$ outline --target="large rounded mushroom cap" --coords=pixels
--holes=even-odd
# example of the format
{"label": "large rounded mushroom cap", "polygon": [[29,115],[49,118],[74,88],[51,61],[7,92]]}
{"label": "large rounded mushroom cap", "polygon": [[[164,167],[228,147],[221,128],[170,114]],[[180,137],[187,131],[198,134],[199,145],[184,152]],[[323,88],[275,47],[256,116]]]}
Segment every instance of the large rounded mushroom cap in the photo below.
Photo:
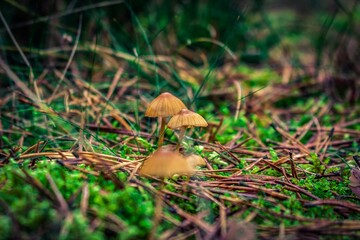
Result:
{"label": "large rounded mushroom cap", "polygon": [[190,165],[190,166],[194,167],[199,166],[206,166],[206,161],[200,156],[195,154],[191,154],[185,157],[187,161]]}
{"label": "large rounded mushroom cap", "polygon": [[160,177],[164,178],[167,177],[171,177],[175,174],[191,175],[194,172],[192,167],[183,155],[176,151],[174,151],[164,147],[161,147],[154,152],[149,158],[145,160],[139,172],[140,175],[146,175]]}
{"label": "large rounded mushroom cap", "polygon": [[209,125],[208,124],[204,118],[200,115],[187,109],[182,109],[179,113],[173,116],[168,123],[168,127],[172,129],[176,129],[182,127],[206,127]]}
{"label": "large rounded mushroom cap", "polygon": [[172,116],[176,114],[182,109],[186,109],[186,107],[182,101],[170,93],[166,92],[164,92],[154,99],[149,105],[145,113],[145,116],[150,117],[165,117]]}

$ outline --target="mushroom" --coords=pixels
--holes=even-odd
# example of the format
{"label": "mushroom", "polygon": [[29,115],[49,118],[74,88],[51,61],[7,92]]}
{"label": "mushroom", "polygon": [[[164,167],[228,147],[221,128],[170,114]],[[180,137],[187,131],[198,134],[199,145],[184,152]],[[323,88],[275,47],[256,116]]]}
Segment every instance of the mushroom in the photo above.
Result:
{"label": "mushroom", "polygon": [[185,157],[188,163],[189,164],[194,168],[198,166],[200,167],[201,166],[206,166],[206,161],[200,156],[195,154],[191,154]]}
{"label": "mushroom", "polygon": [[356,168],[354,168],[351,170],[351,174],[349,179],[350,181],[349,187],[352,191],[353,193],[359,197],[360,197],[360,169]]}
{"label": "mushroom", "polygon": [[173,116],[168,123],[168,127],[172,129],[176,129],[180,128],[180,131],[178,139],[178,143],[176,149],[177,150],[179,150],[180,145],[185,133],[186,129],[186,128],[193,127],[206,127],[209,125],[208,124],[204,118],[200,115],[187,109],[182,109],[179,113]]}
{"label": "mushroom", "polygon": [[139,172],[140,175],[147,175],[160,177],[162,178],[171,177],[175,174],[179,174],[190,175],[194,170],[185,157],[178,152],[166,147],[160,147],[147,159],[144,162]]}
{"label": "mushroom", "polygon": [[163,143],[165,127],[166,123],[166,117],[172,116],[176,114],[182,109],[186,109],[186,107],[182,101],[170,93],[166,92],[164,92],[154,99],[149,105],[145,113],[145,116],[150,117],[159,117],[161,121],[161,123],[159,132],[158,147],[161,147]]}
{"label": "mushroom", "polygon": [[[138,173],[143,176],[154,176],[159,177],[163,179],[167,177],[171,177],[175,174],[179,174],[190,175],[193,173],[193,168],[188,162],[186,158],[177,151],[174,151],[172,145],[170,149],[168,146],[164,146],[158,148],[151,156],[144,161]],[[164,188],[164,181],[162,181],[159,192],[156,197],[156,203],[152,229],[148,238],[149,239],[155,239],[155,233],[161,219],[161,217],[163,202],[164,201],[161,193]]]}

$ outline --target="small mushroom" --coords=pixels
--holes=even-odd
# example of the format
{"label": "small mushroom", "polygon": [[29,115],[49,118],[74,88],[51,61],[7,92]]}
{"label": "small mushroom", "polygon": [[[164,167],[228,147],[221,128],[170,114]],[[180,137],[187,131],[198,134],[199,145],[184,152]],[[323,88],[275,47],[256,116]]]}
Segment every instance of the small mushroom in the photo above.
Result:
{"label": "small mushroom", "polygon": [[[193,174],[193,169],[185,157],[178,152],[174,150],[173,146],[164,146],[158,148],[150,157],[145,160],[138,173],[143,176],[155,176],[163,179],[168,177],[172,177],[174,174],[178,174],[189,175]],[[157,193],[155,211],[153,221],[153,226],[148,239],[155,239],[156,231],[160,221],[161,220],[162,210],[164,200],[162,196],[162,192],[164,188],[164,180],[160,187],[159,195]]]}
{"label": "small mushroom", "polygon": [[350,181],[349,187],[352,191],[353,193],[359,197],[360,197],[360,170],[356,168],[354,168],[351,170],[351,174],[349,179]]}
{"label": "small mushroom", "polygon": [[351,174],[349,179],[350,181],[349,187],[352,191],[353,193],[359,197],[360,197],[360,157],[358,156],[353,156],[353,157],[355,161],[358,166],[358,168],[356,167],[351,170]]}
{"label": "small mushroom", "polygon": [[184,156],[177,151],[173,151],[173,150],[165,146],[157,149],[149,158],[145,160],[139,172],[140,175],[147,175],[160,177],[162,178],[171,177],[175,174],[180,174],[189,175],[193,173],[193,169]]}
{"label": "small mushroom", "polygon": [[176,149],[177,150],[179,149],[180,145],[185,133],[186,129],[186,128],[193,127],[206,127],[209,125],[208,124],[204,118],[200,115],[187,109],[182,109],[179,113],[173,116],[168,123],[168,127],[172,129],[176,129],[180,128],[180,131],[178,139],[178,143]]}
{"label": "small mushroom", "polygon": [[164,92],[154,99],[149,105],[145,113],[145,116],[150,117],[158,117],[161,119],[161,123],[159,133],[158,147],[161,147],[163,143],[165,127],[166,123],[166,117],[172,116],[176,114],[182,109],[186,109],[186,107],[182,101],[170,93],[166,92]]}

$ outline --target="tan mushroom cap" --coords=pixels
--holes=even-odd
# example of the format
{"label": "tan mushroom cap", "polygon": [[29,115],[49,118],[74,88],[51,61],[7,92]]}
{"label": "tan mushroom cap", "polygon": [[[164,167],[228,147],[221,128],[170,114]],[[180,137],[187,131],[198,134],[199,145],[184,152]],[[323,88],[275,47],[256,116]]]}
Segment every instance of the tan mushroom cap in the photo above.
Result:
{"label": "tan mushroom cap", "polygon": [[175,174],[191,175],[193,172],[193,168],[188,162],[185,157],[178,152],[164,147],[161,147],[154,152],[149,158],[145,160],[139,172],[140,175],[146,175],[160,177],[171,177]]}
{"label": "tan mushroom cap", "polygon": [[186,107],[182,101],[170,93],[166,92],[164,92],[154,99],[149,105],[145,113],[145,116],[150,117],[165,117],[172,116],[176,114],[182,109],[186,109]]}
{"label": "tan mushroom cap", "polygon": [[209,125],[208,124],[204,118],[200,115],[187,109],[182,109],[179,113],[173,116],[168,123],[168,127],[172,129],[176,129],[182,127],[195,127],[193,126],[200,127],[206,127]]}
{"label": "tan mushroom cap", "polygon": [[190,165],[190,166],[194,167],[199,166],[206,166],[206,161],[200,156],[195,154],[191,154],[185,157],[188,162]]}

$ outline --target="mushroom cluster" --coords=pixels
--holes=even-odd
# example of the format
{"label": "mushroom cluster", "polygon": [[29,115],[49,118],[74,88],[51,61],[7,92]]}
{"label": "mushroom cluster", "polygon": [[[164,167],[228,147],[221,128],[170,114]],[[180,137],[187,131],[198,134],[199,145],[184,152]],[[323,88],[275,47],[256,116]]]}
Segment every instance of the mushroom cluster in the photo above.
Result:
{"label": "mushroom cluster", "polygon": [[[191,175],[195,167],[198,166],[203,165],[205,161],[199,156],[193,154],[186,157],[182,155],[179,151],[180,146],[185,134],[187,128],[196,127],[207,127],[208,125],[205,119],[200,115],[192,111],[188,110],[184,103],[179,99],[170,93],[166,92],[156,97],[149,105],[145,113],[145,116],[150,117],[158,117],[160,122],[160,127],[158,137],[158,149],[150,156],[145,160],[139,171],[140,175],[144,175],[155,176],[164,178],[173,176],[175,174]],[[172,146],[163,146],[165,129],[167,127],[173,130],[181,129],[178,138],[178,142],[175,148]],[[171,120],[167,121],[170,116]]]}
{"label": "mushroom cluster", "polygon": [[151,102],[147,109],[145,113],[145,116],[150,117],[159,117],[161,123],[160,127],[158,143],[158,147],[161,147],[163,143],[164,133],[165,132],[166,120],[167,117],[173,116],[183,109],[187,109],[184,103],[179,99],[170,93],[166,92],[161,94]]}

